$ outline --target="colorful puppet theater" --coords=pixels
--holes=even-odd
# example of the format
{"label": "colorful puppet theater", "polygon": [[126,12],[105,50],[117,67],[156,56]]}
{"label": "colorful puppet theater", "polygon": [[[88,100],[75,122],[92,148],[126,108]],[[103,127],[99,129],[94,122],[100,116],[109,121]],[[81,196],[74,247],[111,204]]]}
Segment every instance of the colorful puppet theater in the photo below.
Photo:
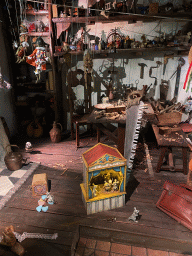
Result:
{"label": "colorful puppet theater", "polygon": [[103,144],[99,143],[82,154],[83,160],[83,183],[81,184],[82,196],[83,201],[88,214],[91,214],[121,207],[125,205],[125,199],[126,177],[127,161],[120,153],[117,149]]}

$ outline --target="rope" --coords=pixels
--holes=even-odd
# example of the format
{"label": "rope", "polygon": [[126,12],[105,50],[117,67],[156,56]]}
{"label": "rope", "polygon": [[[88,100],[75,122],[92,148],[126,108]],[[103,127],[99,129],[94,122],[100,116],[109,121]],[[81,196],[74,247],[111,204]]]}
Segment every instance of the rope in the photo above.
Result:
{"label": "rope", "polygon": [[14,29],[13,23],[11,18],[11,14],[10,13],[8,0],[5,0],[7,9],[8,12],[11,25],[14,37],[15,37],[15,42],[17,38],[16,39],[16,35]]}

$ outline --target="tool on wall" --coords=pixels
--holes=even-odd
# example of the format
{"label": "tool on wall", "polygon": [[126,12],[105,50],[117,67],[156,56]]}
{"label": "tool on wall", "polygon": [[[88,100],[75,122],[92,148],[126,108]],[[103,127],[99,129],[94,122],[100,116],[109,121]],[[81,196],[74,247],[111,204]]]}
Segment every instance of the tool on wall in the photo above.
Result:
{"label": "tool on wall", "polygon": [[165,80],[161,79],[160,90],[160,99],[161,101],[165,101],[167,98],[167,96],[169,88],[169,80]]}
{"label": "tool on wall", "polygon": [[173,59],[174,58],[174,54],[165,54],[164,57],[164,61],[163,72],[163,76],[165,73],[166,67],[168,63],[168,59],[171,58]]}
{"label": "tool on wall", "polygon": [[138,63],[138,64],[141,68],[140,74],[140,78],[143,79],[144,77],[144,67],[148,67],[147,66],[145,63]]}
{"label": "tool on wall", "polygon": [[158,66],[154,66],[150,67],[149,73],[149,77],[154,78],[155,78],[154,86],[155,85],[156,87],[157,83],[157,77],[153,77],[152,74],[152,69],[156,68],[160,68],[158,67],[163,63],[159,61],[156,61],[157,65]]}
{"label": "tool on wall", "polygon": [[177,69],[177,74],[176,78],[175,87],[174,97],[176,98],[178,95],[179,87],[180,79],[181,69],[183,65],[184,67],[185,63],[185,61],[181,56],[178,61],[179,63]]}

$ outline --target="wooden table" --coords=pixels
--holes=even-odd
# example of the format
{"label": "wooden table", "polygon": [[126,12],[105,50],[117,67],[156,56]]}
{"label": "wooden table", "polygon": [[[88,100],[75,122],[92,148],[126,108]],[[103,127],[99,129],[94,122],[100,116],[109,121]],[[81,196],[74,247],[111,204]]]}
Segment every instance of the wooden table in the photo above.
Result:
{"label": "wooden table", "polygon": [[[99,144],[100,140],[100,135],[102,131],[105,135],[106,135],[113,141],[114,141],[117,146],[117,148],[122,155],[124,155],[124,149],[125,135],[126,121],[126,117],[125,115],[121,115],[121,117],[116,119],[112,119],[110,118],[104,117],[97,119],[97,116],[95,110],[93,110],[89,118],[89,121],[94,124],[97,128],[97,141]],[[116,122],[117,126],[114,125]]]}
{"label": "wooden table", "polygon": [[[160,154],[156,170],[157,173],[159,173],[161,169],[169,169],[171,170],[183,172],[186,176],[188,172],[188,151],[189,147],[187,142],[184,140],[182,131],[178,131],[170,134],[167,134],[163,135],[159,134],[159,127],[155,125],[152,125],[153,130],[159,147],[160,147]],[[173,147],[182,148],[182,152],[183,168],[181,169],[175,169],[173,161],[172,149]],[[168,155],[169,165],[167,166],[162,166],[163,164],[163,160],[167,151],[169,151],[169,157]]]}

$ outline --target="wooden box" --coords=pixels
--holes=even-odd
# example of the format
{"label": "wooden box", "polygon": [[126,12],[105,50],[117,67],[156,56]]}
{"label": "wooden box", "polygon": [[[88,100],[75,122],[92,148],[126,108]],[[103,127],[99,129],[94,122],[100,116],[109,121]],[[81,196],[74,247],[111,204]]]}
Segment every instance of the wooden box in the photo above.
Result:
{"label": "wooden box", "polygon": [[47,174],[45,173],[41,173],[43,174],[36,174],[33,176],[32,185],[32,191],[34,196],[38,196],[45,195],[48,191],[48,181]]}
{"label": "wooden box", "polygon": [[83,155],[83,182],[80,186],[82,191],[82,199],[86,208],[87,214],[91,214],[121,207],[125,205],[125,192],[127,173],[127,161],[120,153],[117,149],[101,143],[99,143],[87,151]]}
{"label": "wooden box", "polygon": [[177,112],[172,112],[170,113],[165,113],[157,115],[158,123],[159,126],[166,126],[178,124],[181,122],[182,114],[183,113]]}

